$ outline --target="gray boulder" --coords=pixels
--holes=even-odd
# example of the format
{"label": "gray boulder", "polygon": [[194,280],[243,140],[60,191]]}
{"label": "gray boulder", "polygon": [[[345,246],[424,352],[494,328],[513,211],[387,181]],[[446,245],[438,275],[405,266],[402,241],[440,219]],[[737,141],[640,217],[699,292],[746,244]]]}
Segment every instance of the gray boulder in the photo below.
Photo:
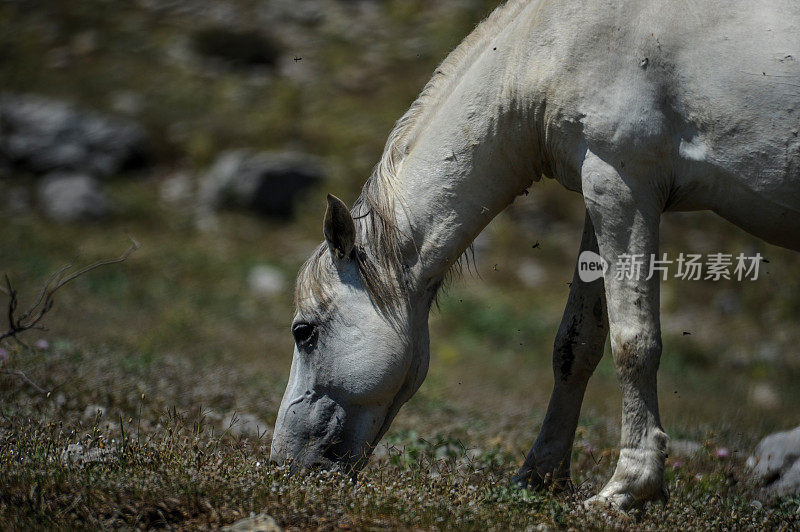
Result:
{"label": "gray boulder", "polygon": [[271,436],[272,432],[269,426],[264,422],[252,414],[235,412],[229,413],[222,421],[221,426],[223,430],[227,430],[230,434],[240,437],[258,438]]}
{"label": "gray boulder", "polygon": [[222,152],[201,179],[200,186],[201,205],[214,210],[221,208],[246,208],[267,216],[287,220],[293,214],[295,202],[303,192],[326,178],[322,162],[318,157],[296,152],[258,152],[246,149]]}
{"label": "gray boulder", "polygon": [[780,496],[800,494],[800,425],[791,431],[774,433],[764,438],[755,449],[754,455],[748,458],[746,463],[759,483],[769,495]]}
{"label": "gray boulder", "polygon": [[117,456],[117,451],[112,448],[98,448],[86,449],[82,444],[71,444],[61,453],[61,462],[65,465],[74,465],[83,466],[95,463],[102,463],[116,460]]}
{"label": "gray boulder", "polygon": [[196,30],[192,36],[192,43],[194,50],[197,54],[223,62],[235,67],[272,67],[276,63],[279,53],[278,46],[264,33],[257,31],[248,31],[234,30],[222,25],[215,25]]}
{"label": "gray boulder", "polygon": [[99,405],[93,404],[87,406],[84,410],[83,416],[83,420],[88,422],[92,422],[106,416],[107,411],[106,407]]}
{"label": "gray boulder", "polygon": [[248,284],[252,293],[258,296],[269,296],[282,293],[286,286],[286,279],[282,272],[276,268],[268,265],[256,265],[250,271],[248,275]]}
{"label": "gray boulder", "polygon": [[263,513],[248,518],[242,519],[230,525],[223,527],[221,531],[228,532],[280,532],[282,530],[273,517],[267,514]]}
{"label": "gray boulder", "polygon": [[109,211],[108,203],[96,180],[87,174],[59,173],[48,174],[38,185],[38,199],[39,205],[44,214],[52,220],[60,222],[67,222],[97,218],[105,216]]}
{"label": "gray boulder", "polygon": [[677,439],[668,441],[668,453],[670,457],[679,457],[690,458],[699,455],[703,450],[702,445],[698,442],[690,440]]}
{"label": "gray boulder", "polygon": [[148,144],[145,132],[137,123],[83,110],[67,102],[29,94],[1,93],[0,98],[0,165],[7,166],[39,174],[56,170],[85,172],[97,176],[109,176],[125,169],[142,166],[147,160]]}

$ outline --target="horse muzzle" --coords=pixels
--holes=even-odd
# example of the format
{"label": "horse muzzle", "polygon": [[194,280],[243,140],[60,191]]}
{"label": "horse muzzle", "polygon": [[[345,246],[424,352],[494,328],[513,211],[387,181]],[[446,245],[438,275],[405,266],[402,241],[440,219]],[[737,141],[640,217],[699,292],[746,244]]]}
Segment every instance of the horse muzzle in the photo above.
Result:
{"label": "horse muzzle", "polygon": [[292,471],[315,468],[335,469],[348,464],[348,453],[342,438],[345,424],[345,410],[331,398],[307,392],[301,396],[288,401],[286,405],[281,405],[274,433],[270,456],[270,461],[279,465],[288,463]]}

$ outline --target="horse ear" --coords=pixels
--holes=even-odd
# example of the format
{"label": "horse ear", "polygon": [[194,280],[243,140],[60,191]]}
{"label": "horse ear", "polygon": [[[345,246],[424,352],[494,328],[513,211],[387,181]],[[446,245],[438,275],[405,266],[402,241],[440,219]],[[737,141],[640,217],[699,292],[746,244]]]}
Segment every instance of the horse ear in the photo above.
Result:
{"label": "horse ear", "polygon": [[328,194],[327,199],[327,209],[325,215],[323,229],[325,238],[331,252],[336,259],[341,260],[350,256],[355,243],[355,225],[349,210],[344,202],[335,196]]}

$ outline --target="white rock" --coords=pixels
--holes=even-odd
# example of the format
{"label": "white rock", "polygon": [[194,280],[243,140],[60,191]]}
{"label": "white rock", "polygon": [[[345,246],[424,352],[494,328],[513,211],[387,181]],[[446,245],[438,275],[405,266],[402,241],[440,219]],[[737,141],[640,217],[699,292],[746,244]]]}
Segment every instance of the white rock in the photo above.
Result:
{"label": "white rock", "polygon": [[94,448],[87,450],[80,444],[70,444],[62,453],[61,460],[64,465],[85,465],[100,462],[107,462],[116,458],[117,454],[116,450],[107,448]]}
{"label": "white rock", "polygon": [[102,419],[105,415],[107,410],[106,407],[98,405],[88,405],[85,409],[83,415],[83,419],[86,421],[94,421],[98,416]]}
{"label": "white rock", "polygon": [[267,265],[259,265],[252,268],[248,276],[248,284],[250,288],[256,295],[265,296],[273,295],[282,292],[286,286],[286,282],[284,274],[275,268]]}
{"label": "white rock", "polygon": [[221,529],[223,532],[281,532],[281,528],[273,518],[267,514],[263,513],[258,515],[243,519]]}
{"label": "white rock", "polygon": [[169,176],[161,183],[160,190],[160,195],[162,200],[169,203],[174,203],[185,202],[191,200],[194,193],[194,189],[191,176],[188,172],[180,171]]}
{"label": "white rock", "polygon": [[65,173],[50,173],[39,185],[38,196],[39,204],[45,215],[49,218],[56,221],[65,222],[101,217],[107,214],[109,210],[108,203],[96,180],[87,174]]}
{"label": "white rock", "polygon": [[673,457],[679,456],[682,457],[691,457],[700,453],[703,448],[701,444],[696,441],[676,439],[668,441],[668,454]]}
{"label": "white rock", "polygon": [[543,523],[540,523],[536,525],[531,525],[526,528],[526,532],[546,532],[551,530],[551,529],[547,524]]}
{"label": "white rock", "polygon": [[526,260],[520,264],[517,270],[517,276],[524,285],[530,288],[534,288],[543,284],[547,278],[547,272],[538,264],[531,260]]}
{"label": "white rock", "polygon": [[230,412],[222,421],[221,426],[223,430],[228,430],[232,435],[237,436],[255,438],[267,437],[271,436],[272,432],[271,428],[264,422],[252,414],[235,412]]}
{"label": "white rock", "polygon": [[780,406],[780,397],[774,388],[774,387],[767,383],[758,383],[750,391],[750,398],[751,402],[760,407],[766,409],[773,409]]}
{"label": "white rock", "polygon": [[778,496],[800,494],[800,425],[793,430],[771,434],[763,439],[756,448],[753,455],[747,459],[747,465],[768,494]]}

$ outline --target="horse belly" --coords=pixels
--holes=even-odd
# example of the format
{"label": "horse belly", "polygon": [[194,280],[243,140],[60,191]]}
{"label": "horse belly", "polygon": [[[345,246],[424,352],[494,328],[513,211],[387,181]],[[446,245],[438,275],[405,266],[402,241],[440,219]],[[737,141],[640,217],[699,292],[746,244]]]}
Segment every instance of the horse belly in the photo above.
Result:
{"label": "horse belly", "polygon": [[798,156],[789,162],[788,168],[773,167],[769,168],[752,168],[748,161],[734,161],[726,160],[724,164],[715,164],[711,161],[680,162],[681,171],[674,179],[666,210],[678,211],[697,210],[710,210],[752,234],[774,245],[800,251],[800,150]]}

